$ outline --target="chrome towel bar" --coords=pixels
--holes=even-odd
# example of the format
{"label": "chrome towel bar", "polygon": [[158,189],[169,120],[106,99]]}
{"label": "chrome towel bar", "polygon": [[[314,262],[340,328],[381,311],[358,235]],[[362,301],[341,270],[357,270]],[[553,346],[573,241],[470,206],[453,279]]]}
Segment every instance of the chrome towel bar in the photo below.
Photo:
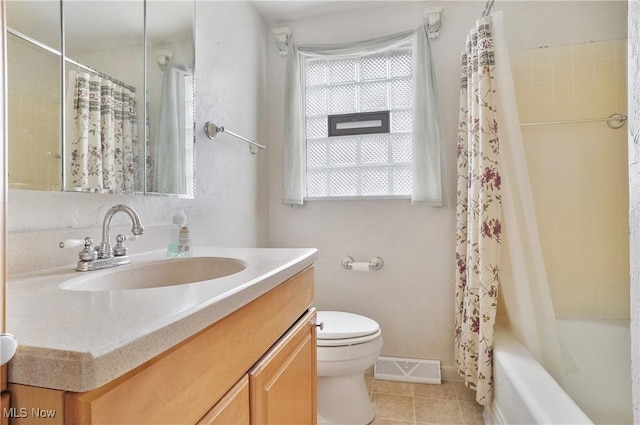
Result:
{"label": "chrome towel bar", "polygon": [[265,146],[254,141],[237,134],[227,129],[223,126],[218,126],[210,121],[207,121],[204,126],[205,133],[209,139],[213,139],[218,133],[227,133],[246,142],[250,144],[249,148],[252,154],[256,154],[260,150],[266,149]]}

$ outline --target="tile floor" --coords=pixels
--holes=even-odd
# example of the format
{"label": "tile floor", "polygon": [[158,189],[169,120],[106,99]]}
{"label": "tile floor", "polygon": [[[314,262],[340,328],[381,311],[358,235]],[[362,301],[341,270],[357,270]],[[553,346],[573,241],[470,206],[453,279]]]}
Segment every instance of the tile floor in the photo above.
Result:
{"label": "tile floor", "polygon": [[374,379],[372,374],[367,373],[365,377],[373,404],[376,416],[371,425],[416,425],[439,424],[484,425],[482,414],[482,407],[475,402],[475,392],[467,389],[462,382],[443,381],[441,385],[417,384],[378,380]]}

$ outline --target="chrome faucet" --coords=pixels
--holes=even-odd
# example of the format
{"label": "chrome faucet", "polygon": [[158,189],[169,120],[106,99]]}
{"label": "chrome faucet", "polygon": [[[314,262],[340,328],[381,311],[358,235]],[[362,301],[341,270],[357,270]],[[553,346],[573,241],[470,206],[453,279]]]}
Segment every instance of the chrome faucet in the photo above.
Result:
{"label": "chrome faucet", "polygon": [[107,211],[103,221],[102,240],[99,246],[93,247],[93,240],[88,236],[82,241],[75,240],[62,242],[58,245],[62,248],[76,246],[79,244],[84,244],[84,249],[80,251],[76,271],[91,271],[123,265],[130,263],[124,241],[128,238],[123,235],[117,235],[116,240],[116,244],[112,250],[110,240],[110,226],[112,217],[119,212],[124,212],[131,218],[133,225],[131,230],[133,234],[137,236],[143,234],[144,228],[137,213],[131,208],[125,205],[120,204],[112,207]]}
{"label": "chrome faucet", "polygon": [[[108,210],[103,220],[102,239],[101,243],[97,251],[98,255],[98,259],[106,259],[118,256],[126,255],[126,248],[122,251],[123,247],[119,245],[124,241],[117,241],[117,249],[111,250],[110,239],[110,225],[112,217],[118,212],[123,211],[131,218],[133,225],[131,230],[133,235],[137,236],[143,234],[144,228],[137,213],[131,208],[125,205],[120,204],[112,207]],[[120,252],[124,252],[121,255]]]}

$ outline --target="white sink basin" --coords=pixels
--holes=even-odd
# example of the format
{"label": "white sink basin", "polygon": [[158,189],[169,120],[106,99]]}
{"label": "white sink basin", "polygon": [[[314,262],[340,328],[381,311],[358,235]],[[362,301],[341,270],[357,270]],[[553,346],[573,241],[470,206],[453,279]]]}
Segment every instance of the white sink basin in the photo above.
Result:
{"label": "white sink basin", "polygon": [[62,282],[59,287],[66,290],[87,291],[99,291],[130,290],[180,285],[216,279],[240,272],[247,268],[247,264],[243,261],[235,258],[215,257],[190,257],[184,258],[167,259],[139,264],[121,266],[94,272],[85,272],[80,276]]}

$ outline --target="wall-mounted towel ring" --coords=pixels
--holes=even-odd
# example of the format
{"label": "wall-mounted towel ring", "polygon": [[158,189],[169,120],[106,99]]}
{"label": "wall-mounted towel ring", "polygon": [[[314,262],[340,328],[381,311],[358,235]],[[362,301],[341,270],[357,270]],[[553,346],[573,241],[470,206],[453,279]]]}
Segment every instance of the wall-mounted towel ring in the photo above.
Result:
{"label": "wall-mounted towel ring", "polygon": [[227,133],[246,142],[250,144],[249,148],[252,154],[256,154],[260,150],[265,149],[265,146],[254,141],[246,138],[224,128],[224,126],[218,126],[210,121],[207,121],[204,126],[204,131],[208,138],[212,139],[219,133]]}

